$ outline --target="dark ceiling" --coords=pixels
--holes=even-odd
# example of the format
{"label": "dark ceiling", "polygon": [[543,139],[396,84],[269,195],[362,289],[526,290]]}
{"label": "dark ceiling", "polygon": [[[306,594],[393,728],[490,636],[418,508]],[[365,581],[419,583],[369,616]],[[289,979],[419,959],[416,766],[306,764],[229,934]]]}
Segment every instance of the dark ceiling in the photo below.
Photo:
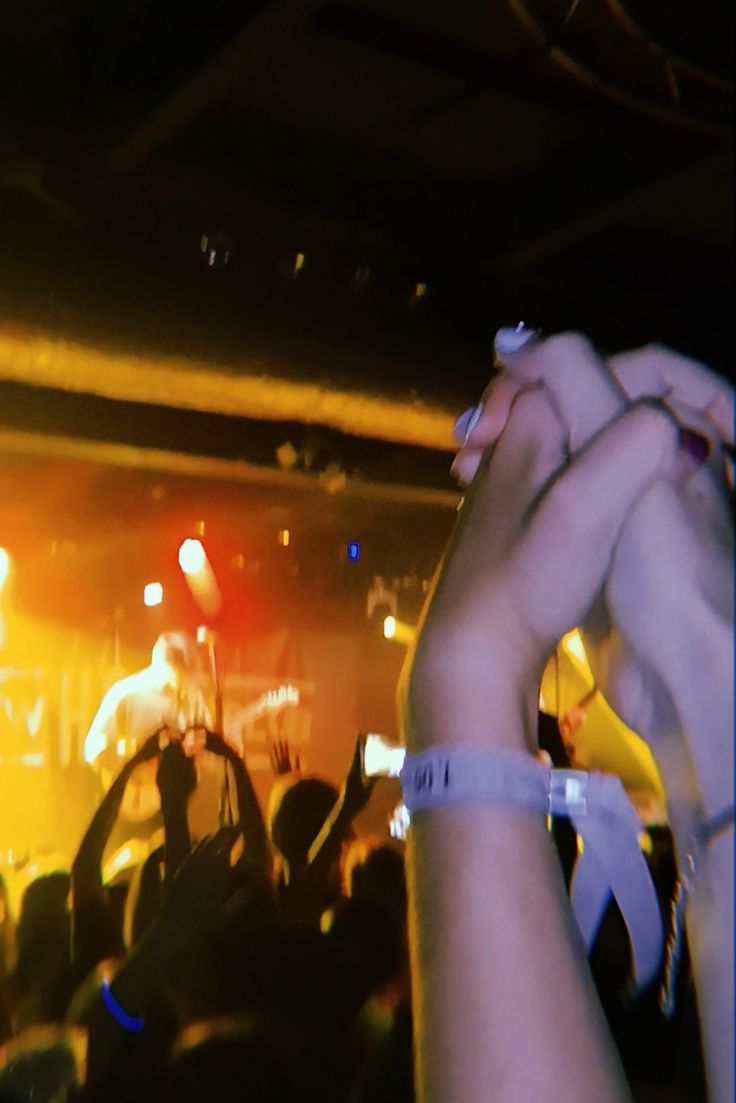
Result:
{"label": "dark ceiling", "polygon": [[[733,5],[719,0],[454,0],[274,0],[258,3],[212,0],[205,6],[173,0],[29,0],[0,8],[0,333],[7,327],[22,352],[25,333],[136,355],[136,368],[124,382],[49,385],[40,364],[9,353],[0,367],[4,427],[170,448],[175,426],[164,406],[197,408],[202,422],[181,421],[180,450],[273,465],[281,437],[304,444],[297,416],[274,410],[239,434],[225,417],[253,411],[192,399],[186,373],[154,406],[144,385],[149,362],[165,355],[215,366],[224,393],[240,375],[308,382],[447,413],[468,403],[489,372],[492,331],[522,318],[547,329],[582,327],[608,349],[660,338],[726,368],[731,348]],[[371,478],[446,487],[445,469],[412,436],[385,432],[394,443],[359,441],[326,418],[322,452]],[[80,391],[103,395],[94,411]]]}

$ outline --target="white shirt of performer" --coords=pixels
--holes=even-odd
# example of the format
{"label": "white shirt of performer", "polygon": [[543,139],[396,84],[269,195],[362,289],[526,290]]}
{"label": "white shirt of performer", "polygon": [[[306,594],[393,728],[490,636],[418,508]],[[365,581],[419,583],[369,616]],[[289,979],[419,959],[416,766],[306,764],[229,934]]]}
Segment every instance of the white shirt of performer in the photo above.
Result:
{"label": "white shirt of performer", "polygon": [[177,685],[175,676],[168,675],[168,681],[161,683],[161,671],[150,666],[119,680],[105,694],[91,724],[84,743],[84,761],[94,765],[101,756],[127,757],[140,747],[150,735],[165,726],[181,732],[198,725],[211,726],[209,710],[201,687],[182,687]]}
{"label": "white shirt of performer", "polygon": [[[85,738],[83,755],[86,762],[99,768],[107,785],[111,774],[155,732],[165,726],[182,733],[196,726],[211,727],[211,713],[199,680],[201,676],[195,644],[183,633],[168,632],[161,635],[153,648],[151,665],[119,680],[105,694]],[[145,772],[146,763],[135,771],[139,786],[145,782],[141,772],[154,774],[155,761],[150,770]]]}

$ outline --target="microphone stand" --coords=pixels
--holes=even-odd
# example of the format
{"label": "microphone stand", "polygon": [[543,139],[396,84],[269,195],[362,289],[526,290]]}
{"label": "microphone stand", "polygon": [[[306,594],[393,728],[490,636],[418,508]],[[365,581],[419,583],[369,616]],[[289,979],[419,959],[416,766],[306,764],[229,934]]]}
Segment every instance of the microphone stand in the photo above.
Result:
{"label": "microphone stand", "polygon": [[[222,692],[216,644],[216,634],[208,629],[206,636],[207,650],[214,693],[215,713],[214,720],[216,732],[224,738],[223,721],[223,709]],[[229,766],[227,761],[223,759],[223,780],[220,795],[218,815],[220,826],[232,825],[234,821],[230,783]]]}

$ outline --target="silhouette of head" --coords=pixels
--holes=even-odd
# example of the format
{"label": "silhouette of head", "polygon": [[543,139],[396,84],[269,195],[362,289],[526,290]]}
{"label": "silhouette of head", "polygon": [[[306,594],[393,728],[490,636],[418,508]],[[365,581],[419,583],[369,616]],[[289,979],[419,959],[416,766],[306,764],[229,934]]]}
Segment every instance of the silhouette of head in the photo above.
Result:
{"label": "silhouette of head", "polygon": [[298,864],[305,861],[310,848],[335,804],[339,794],[336,787],[325,780],[315,777],[293,779],[285,776],[272,792],[269,821],[271,836],[274,844],[290,865]]}

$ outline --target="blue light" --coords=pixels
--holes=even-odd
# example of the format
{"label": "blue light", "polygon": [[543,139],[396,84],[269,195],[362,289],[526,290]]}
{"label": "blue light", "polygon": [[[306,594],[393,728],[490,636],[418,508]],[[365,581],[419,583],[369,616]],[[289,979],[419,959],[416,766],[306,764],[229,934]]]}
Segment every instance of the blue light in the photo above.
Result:
{"label": "blue light", "polygon": [[348,559],[354,562],[360,560],[361,550],[361,546],[359,542],[355,541],[349,541],[347,547],[347,551]]}

